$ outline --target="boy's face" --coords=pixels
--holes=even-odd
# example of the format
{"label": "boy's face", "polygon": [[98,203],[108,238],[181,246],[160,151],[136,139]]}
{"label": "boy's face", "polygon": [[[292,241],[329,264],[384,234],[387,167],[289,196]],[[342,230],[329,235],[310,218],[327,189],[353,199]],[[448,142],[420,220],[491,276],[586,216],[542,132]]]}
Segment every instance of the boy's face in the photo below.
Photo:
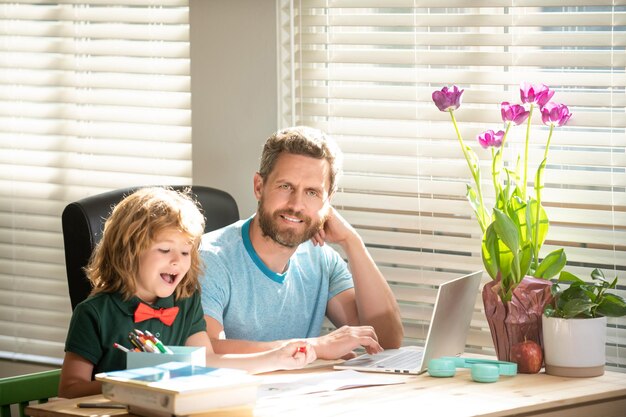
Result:
{"label": "boy's face", "polygon": [[154,303],[157,298],[165,298],[172,294],[190,268],[192,244],[185,234],[175,229],[166,229],[156,235],[154,243],[140,255],[139,264],[139,275],[136,283],[137,289],[136,296],[148,303]]}
{"label": "boy's face", "polygon": [[329,194],[330,168],[329,163],[325,160],[295,154],[283,153],[278,158],[271,172],[264,181],[258,173],[255,177],[255,194],[259,202],[257,217],[263,234],[283,246],[293,248],[308,240],[322,227],[329,212]]}

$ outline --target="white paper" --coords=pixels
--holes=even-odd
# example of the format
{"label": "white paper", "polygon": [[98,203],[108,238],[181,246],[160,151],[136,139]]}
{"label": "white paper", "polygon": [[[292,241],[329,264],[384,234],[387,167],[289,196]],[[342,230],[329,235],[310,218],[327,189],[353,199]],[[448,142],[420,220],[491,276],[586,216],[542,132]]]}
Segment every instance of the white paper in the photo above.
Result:
{"label": "white paper", "polygon": [[360,387],[383,385],[401,384],[406,382],[407,378],[402,376],[359,372],[352,370],[339,371],[307,374],[279,374],[267,376],[259,388],[258,393],[258,398],[265,398],[279,396],[297,395],[331,391]]}

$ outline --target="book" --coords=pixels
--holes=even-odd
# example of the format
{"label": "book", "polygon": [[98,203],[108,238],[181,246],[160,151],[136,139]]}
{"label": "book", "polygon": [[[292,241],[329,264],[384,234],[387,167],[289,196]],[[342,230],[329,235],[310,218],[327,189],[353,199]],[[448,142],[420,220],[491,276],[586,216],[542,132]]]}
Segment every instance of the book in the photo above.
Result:
{"label": "book", "polygon": [[158,417],[167,416],[181,416],[207,414],[219,409],[251,409],[256,401],[260,379],[240,370],[225,368],[214,368],[192,365],[186,362],[169,362],[154,366],[95,374],[95,379],[102,383],[102,393],[108,399],[127,405],[138,414]]}
{"label": "book", "polygon": [[252,405],[245,405],[236,407],[218,408],[210,411],[186,415],[182,416],[178,415],[174,415],[167,412],[159,412],[141,407],[129,406],[128,410],[128,414],[145,417],[254,417],[254,410]]}

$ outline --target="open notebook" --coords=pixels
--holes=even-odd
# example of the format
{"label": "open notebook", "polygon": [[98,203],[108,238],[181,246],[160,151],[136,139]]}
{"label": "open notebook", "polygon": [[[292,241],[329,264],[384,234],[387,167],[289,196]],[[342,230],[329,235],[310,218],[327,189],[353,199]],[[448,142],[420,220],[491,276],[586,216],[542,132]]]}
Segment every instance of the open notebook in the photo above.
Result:
{"label": "open notebook", "polygon": [[375,355],[365,354],[334,366],[335,369],[350,369],[362,371],[419,374],[426,371],[429,359],[445,356],[456,356],[463,353],[475,303],[483,271],[478,271],[443,283],[439,288],[432,315],[431,322],[424,347],[413,346],[403,347],[399,349],[389,349]]}

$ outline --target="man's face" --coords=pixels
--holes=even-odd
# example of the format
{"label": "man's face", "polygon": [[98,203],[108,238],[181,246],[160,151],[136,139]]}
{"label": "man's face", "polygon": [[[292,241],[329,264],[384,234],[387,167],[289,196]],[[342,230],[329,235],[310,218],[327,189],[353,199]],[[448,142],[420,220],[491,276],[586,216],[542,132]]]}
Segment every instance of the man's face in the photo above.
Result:
{"label": "man's face", "polygon": [[255,177],[255,194],[259,202],[257,216],[263,234],[282,246],[293,248],[310,239],[323,225],[329,212],[329,192],[330,166],[326,160],[313,158],[305,156],[283,153],[278,158],[272,171],[264,181],[257,173]]}

